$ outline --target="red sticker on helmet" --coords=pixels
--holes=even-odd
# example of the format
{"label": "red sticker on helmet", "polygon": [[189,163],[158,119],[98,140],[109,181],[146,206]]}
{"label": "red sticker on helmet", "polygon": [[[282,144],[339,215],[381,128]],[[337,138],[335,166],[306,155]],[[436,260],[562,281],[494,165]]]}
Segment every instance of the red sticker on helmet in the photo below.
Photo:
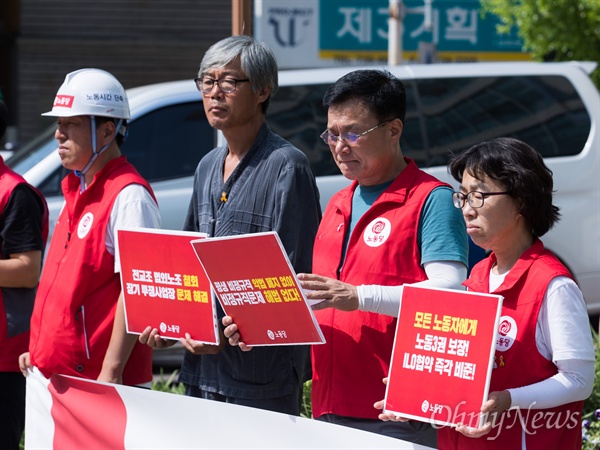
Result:
{"label": "red sticker on helmet", "polygon": [[53,107],[59,106],[57,107],[71,108],[73,104],[74,96],[66,95],[56,95]]}

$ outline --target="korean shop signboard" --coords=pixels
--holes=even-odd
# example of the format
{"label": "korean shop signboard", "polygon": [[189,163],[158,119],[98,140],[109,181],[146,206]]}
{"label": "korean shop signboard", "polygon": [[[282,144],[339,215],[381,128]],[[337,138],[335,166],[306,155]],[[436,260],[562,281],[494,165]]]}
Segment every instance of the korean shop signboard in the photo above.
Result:
{"label": "korean shop signboard", "polygon": [[[331,66],[356,62],[387,62],[388,40],[388,0],[290,0],[283,4],[278,0],[255,0],[255,36],[270,45],[276,53],[280,66],[284,68]],[[432,5],[430,30],[425,27],[424,1],[420,0],[405,0],[406,11],[402,40],[403,60],[418,60],[420,43],[435,47],[438,60],[446,61],[529,60],[529,56],[521,51],[523,43],[514,30],[511,34],[501,35],[495,32],[499,19],[490,13],[482,18],[480,1],[474,0],[433,0]]]}

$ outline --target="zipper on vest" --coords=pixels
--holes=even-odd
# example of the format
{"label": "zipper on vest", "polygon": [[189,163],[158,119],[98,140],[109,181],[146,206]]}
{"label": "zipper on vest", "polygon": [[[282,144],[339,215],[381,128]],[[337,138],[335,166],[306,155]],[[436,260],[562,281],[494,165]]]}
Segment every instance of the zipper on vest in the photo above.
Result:
{"label": "zipper on vest", "polygon": [[71,233],[69,230],[67,234],[67,239],[64,246],[65,250],[67,247],[69,242],[70,242]]}
{"label": "zipper on vest", "polygon": [[88,341],[86,326],[84,305],[79,310],[81,314],[80,313],[80,318],[81,320],[84,339],[84,341],[86,356],[88,360],[90,359],[90,355]]}

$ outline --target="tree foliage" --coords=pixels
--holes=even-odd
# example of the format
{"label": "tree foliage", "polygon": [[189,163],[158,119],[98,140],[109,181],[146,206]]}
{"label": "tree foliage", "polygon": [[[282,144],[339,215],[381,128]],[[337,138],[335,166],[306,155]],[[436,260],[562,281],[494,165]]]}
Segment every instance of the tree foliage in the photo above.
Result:
{"label": "tree foliage", "polygon": [[[499,32],[506,33],[515,25],[524,43],[524,50],[530,52],[534,60],[541,61],[568,61],[572,60],[600,62],[600,0],[481,0],[483,12],[497,15],[501,22],[498,28]],[[596,68],[592,76],[596,86],[600,88],[600,69]]]}

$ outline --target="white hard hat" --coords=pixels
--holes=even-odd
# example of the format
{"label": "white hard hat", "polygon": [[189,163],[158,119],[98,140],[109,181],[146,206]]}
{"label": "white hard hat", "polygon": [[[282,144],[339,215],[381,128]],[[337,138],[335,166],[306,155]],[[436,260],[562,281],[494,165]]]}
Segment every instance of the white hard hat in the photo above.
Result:
{"label": "white hard hat", "polygon": [[124,88],[116,78],[110,73],[100,69],[88,68],[78,70],[68,74],[56,95],[52,110],[41,115],[45,116],[66,117],[83,115],[96,116],[124,119],[130,119],[130,113],[128,101]]}

